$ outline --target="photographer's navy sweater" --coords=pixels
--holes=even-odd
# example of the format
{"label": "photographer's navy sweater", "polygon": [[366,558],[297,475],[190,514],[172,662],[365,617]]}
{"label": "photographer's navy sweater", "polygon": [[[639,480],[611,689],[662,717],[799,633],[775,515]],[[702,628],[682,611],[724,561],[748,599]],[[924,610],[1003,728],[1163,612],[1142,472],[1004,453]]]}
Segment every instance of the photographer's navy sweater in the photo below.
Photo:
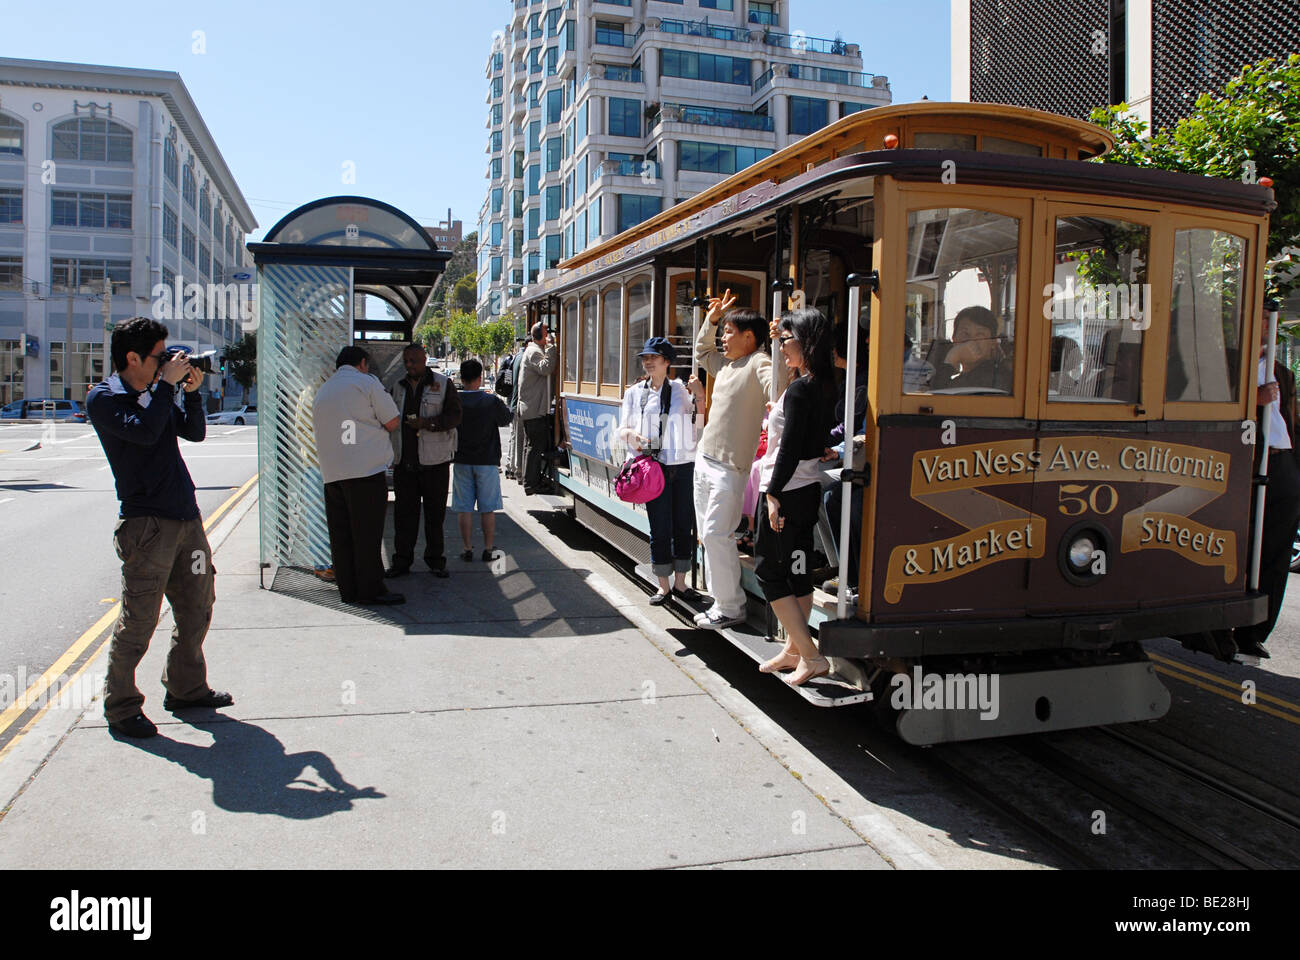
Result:
{"label": "photographer's navy sweater", "polygon": [[184,412],[175,405],[175,387],[160,379],[152,393],[131,390],[116,374],[92,389],[87,398],[87,415],[97,434],[114,474],[121,518],[153,516],[192,521],[200,516],[193,482],[179,449],[178,436],[197,443],[206,439],[206,421],[199,392],[184,394]]}

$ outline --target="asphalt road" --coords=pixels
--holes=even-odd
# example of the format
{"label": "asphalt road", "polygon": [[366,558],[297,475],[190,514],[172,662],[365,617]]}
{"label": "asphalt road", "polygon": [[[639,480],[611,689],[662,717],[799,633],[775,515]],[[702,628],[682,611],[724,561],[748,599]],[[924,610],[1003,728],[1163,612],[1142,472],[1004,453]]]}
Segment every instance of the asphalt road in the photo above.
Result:
{"label": "asphalt road", "polygon": [[[0,675],[28,678],[23,690],[120,599],[120,565],[111,540],[119,511],[112,475],[95,433],[89,425],[61,424],[0,424]],[[198,490],[198,504],[205,518],[257,472],[257,427],[211,427],[203,444],[181,443],[182,452]]]}

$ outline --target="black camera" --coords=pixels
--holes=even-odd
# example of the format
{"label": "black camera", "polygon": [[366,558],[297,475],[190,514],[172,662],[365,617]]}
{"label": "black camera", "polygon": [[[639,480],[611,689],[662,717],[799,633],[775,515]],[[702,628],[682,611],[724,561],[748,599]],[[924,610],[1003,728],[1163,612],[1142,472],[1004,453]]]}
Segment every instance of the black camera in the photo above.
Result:
{"label": "black camera", "polygon": [[210,351],[200,354],[190,354],[186,347],[169,347],[165,353],[168,360],[180,355],[188,356],[188,361],[192,367],[205,374],[211,374],[214,370],[212,361],[215,351]]}

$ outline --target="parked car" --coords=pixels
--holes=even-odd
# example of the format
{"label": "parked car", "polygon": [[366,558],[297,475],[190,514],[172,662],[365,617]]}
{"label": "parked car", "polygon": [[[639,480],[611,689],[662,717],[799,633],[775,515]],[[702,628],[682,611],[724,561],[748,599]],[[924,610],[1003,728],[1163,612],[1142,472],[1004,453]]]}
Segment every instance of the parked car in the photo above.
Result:
{"label": "parked car", "polygon": [[233,410],[215,413],[207,415],[207,423],[215,425],[257,425],[257,405],[246,405]]}
{"label": "parked car", "polygon": [[24,419],[53,420],[59,422],[88,422],[84,405],[81,401],[48,398],[15,400],[0,410],[0,419]]}

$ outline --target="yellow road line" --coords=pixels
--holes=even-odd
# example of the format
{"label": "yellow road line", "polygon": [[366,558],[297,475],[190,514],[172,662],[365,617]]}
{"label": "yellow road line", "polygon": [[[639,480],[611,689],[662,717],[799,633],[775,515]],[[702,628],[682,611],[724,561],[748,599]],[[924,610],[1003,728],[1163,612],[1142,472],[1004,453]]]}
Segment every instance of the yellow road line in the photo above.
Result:
{"label": "yellow road line", "polygon": [[[103,631],[116,621],[121,611],[121,605],[119,601],[91,627],[80,636],[40,677],[36,679],[20,697],[0,714],[0,735],[4,732],[44,694],[69,665],[75,662]],[[222,504],[204,523],[205,533],[211,530],[219,520],[258,479],[259,474],[255,474]]]}
{"label": "yellow road line", "polygon": [[1240,692],[1234,693],[1216,686],[1212,686],[1194,678],[1157,665],[1156,672],[1182,681],[1251,709],[1260,711],[1300,726],[1300,718],[1294,717],[1284,712],[1257,702],[1252,704],[1243,703]]}
{"label": "yellow road line", "polygon": [[[1222,676],[1205,671],[1176,660],[1148,652],[1150,659],[1159,664],[1163,664],[1171,669],[1176,670],[1216,682],[1233,691],[1235,696],[1239,697],[1242,690],[1241,686]],[[1256,699],[1264,700],[1300,714],[1300,706],[1287,700],[1264,693],[1256,692]]]}
{"label": "yellow road line", "polygon": [[[0,762],[2,762],[19,741],[24,737],[49,710],[59,698],[55,697],[49,699],[45,705],[20,729],[0,751]],[[112,636],[105,638],[94,652],[84,662],[60,690],[60,697],[69,689],[75,689],[76,682],[109,643]]]}

